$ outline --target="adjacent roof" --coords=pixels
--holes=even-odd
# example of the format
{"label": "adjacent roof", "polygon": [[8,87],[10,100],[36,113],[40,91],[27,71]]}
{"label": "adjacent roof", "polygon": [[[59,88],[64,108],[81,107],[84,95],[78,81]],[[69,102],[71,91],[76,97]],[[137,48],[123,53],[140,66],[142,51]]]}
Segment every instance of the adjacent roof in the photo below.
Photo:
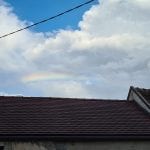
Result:
{"label": "adjacent roof", "polygon": [[88,138],[97,139],[110,139],[114,138],[119,139],[128,139],[132,138],[137,139],[143,138],[150,139],[150,119],[149,114],[144,111],[134,101],[120,100],[101,100],[87,99],[89,100],[81,99],[55,98],[29,97],[6,97],[0,96],[0,139],[30,139],[28,138],[37,139],[51,138],[58,139],[56,138],[76,139],[82,138],[84,139]]}
{"label": "adjacent roof", "polygon": [[146,101],[147,99],[147,101],[150,105],[150,89],[140,88],[135,88],[137,91],[138,92],[143,96]]}

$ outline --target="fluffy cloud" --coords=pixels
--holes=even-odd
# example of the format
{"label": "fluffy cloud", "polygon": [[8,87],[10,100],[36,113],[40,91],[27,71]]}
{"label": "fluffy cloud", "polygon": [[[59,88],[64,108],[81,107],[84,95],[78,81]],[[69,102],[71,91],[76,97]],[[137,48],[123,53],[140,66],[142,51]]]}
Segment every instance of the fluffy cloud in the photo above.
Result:
{"label": "fluffy cloud", "polygon": [[[32,91],[30,95],[36,95],[40,90],[40,94],[45,96],[82,97],[109,98],[125,98],[127,95],[128,89],[130,85],[140,86],[149,88],[150,64],[150,53],[149,49],[150,45],[150,35],[149,31],[150,21],[150,4],[149,0],[101,0],[100,3],[94,6],[83,15],[83,19],[79,23],[79,30],[60,30],[54,33],[37,33],[27,30],[6,38],[0,39],[0,73],[1,79],[8,84],[8,88],[13,90],[13,86],[9,86],[9,84],[13,82],[15,86],[19,85],[19,87],[15,93],[18,93],[20,87],[26,91],[24,94],[28,95],[28,90]],[[0,20],[4,20],[0,24],[0,33],[2,34],[22,27],[30,23],[26,21],[22,21],[13,13],[13,9],[7,4],[1,1],[0,2]],[[0,89],[4,92],[2,89],[4,87],[0,85]],[[6,79],[4,73],[8,75]]]}

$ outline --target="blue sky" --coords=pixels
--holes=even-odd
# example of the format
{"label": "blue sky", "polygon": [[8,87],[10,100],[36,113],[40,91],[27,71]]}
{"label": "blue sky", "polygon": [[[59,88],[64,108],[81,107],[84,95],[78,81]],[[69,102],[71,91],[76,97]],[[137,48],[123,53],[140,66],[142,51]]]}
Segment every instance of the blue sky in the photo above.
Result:
{"label": "blue sky", "polygon": [[[150,74],[150,53],[149,49],[150,45],[150,36],[149,31],[150,21],[150,0],[98,0],[82,8],[53,20],[35,27],[1,39],[0,40],[0,83],[0,94],[3,95],[17,95],[16,94],[28,96],[75,97],[91,98],[122,99],[126,98],[130,86],[149,88],[150,82],[149,78]],[[8,33],[28,25],[29,22],[36,22],[42,19],[55,15],[60,12],[73,7],[81,3],[85,2],[85,0],[80,1],[76,0],[71,1],[67,0],[60,1],[56,0],[44,0],[44,2],[41,0],[36,1],[32,0],[0,0],[0,35]]]}
{"label": "blue sky", "polygon": [[[64,11],[76,6],[87,1],[88,0],[60,0],[36,0],[6,0],[14,9],[14,13],[22,20],[27,20],[33,22],[38,22],[38,21],[43,19],[48,18],[57,14]],[[37,31],[40,32],[49,32],[55,30],[69,28],[73,29],[77,29],[79,21],[82,20],[82,16],[84,13],[86,11],[93,5],[98,3],[98,1],[96,0],[90,4],[86,5],[79,9],[64,15],[60,17],[45,23],[32,28],[31,30]]]}

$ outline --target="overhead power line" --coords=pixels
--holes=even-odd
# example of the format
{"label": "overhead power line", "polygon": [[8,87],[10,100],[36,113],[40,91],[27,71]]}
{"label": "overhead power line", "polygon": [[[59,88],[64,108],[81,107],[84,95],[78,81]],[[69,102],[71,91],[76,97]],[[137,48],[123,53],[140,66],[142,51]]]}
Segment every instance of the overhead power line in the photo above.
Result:
{"label": "overhead power line", "polygon": [[15,31],[5,34],[1,36],[0,37],[1,38],[3,38],[11,35],[16,33],[27,29],[32,27],[43,23],[56,18],[70,12],[79,8],[83,6],[93,2],[94,1],[96,0],[91,0],[89,1],[88,1],[79,5],[74,7],[70,9],[60,13],[54,16],[48,18],[40,21],[32,24],[23,28],[21,28]]}

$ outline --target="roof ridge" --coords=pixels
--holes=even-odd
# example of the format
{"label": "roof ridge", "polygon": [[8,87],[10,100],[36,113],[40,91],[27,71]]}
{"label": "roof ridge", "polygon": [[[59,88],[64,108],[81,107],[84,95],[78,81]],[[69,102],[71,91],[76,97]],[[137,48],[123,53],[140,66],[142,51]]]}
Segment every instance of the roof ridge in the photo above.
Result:
{"label": "roof ridge", "polygon": [[0,100],[4,100],[6,98],[10,99],[13,98],[14,99],[15,97],[15,100],[26,99],[31,100],[35,99],[34,100],[38,99],[36,100],[40,99],[41,101],[41,99],[46,100],[70,100],[85,101],[111,101],[115,102],[113,101],[121,102],[119,101],[123,102],[128,100],[124,99],[106,99],[92,98],[78,98],[64,97],[44,97],[36,96],[38,97],[34,96],[0,96]]}

